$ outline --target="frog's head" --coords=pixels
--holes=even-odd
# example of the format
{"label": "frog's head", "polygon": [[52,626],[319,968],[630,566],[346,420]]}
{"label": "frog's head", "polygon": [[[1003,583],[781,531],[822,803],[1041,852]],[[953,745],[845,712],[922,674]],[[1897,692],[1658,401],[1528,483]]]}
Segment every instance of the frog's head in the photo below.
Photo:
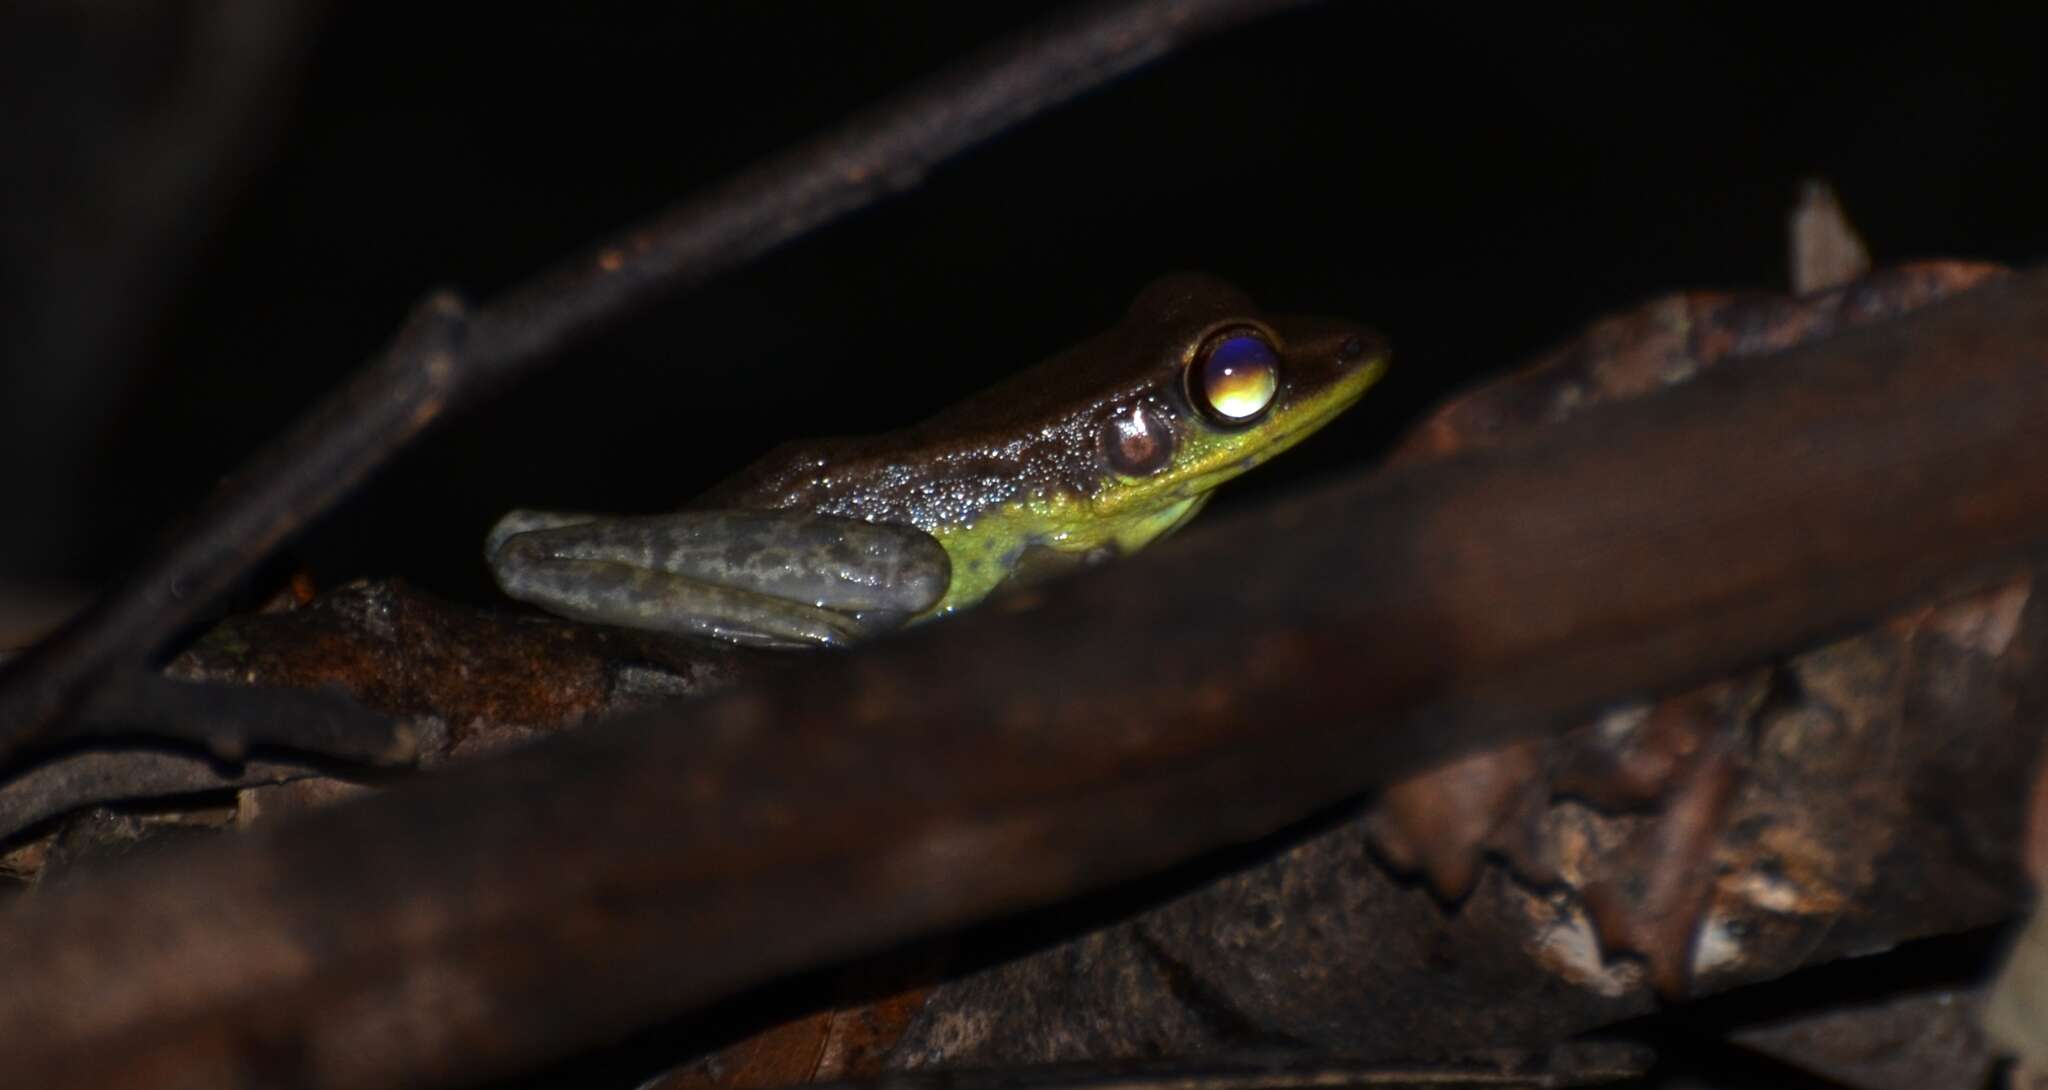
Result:
{"label": "frog's head", "polygon": [[1213,488],[1291,447],[1353,405],[1385,372],[1389,356],[1384,340],[1365,326],[1333,319],[1263,314],[1240,292],[1206,275],[1176,274],[1145,289],[1113,334],[1124,340],[1120,356],[1133,371],[1092,412],[1103,476],[1091,504],[1098,516],[1127,520],[1203,498]]}
{"label": "frog's head", "polygon": [[[1038,552],[1088,556],[1129,553],[1175,528],[1202,506],[1211,490],[1299,442],[1352,405],[1385,371],[1388,355],[1382,338],[1363,326],[1330,319],[1262,314],[1243,294],[1211,277],[1183,274],[1161,279],[1142,293],[1117,325],[896,437],[888,479],[909,482],[929,511],[920,524],[940,540],[953,560],[953,581],[939,612],[976,602]],[[919,453],[932,472],[922,476],[897,473],[905,452]],[[926,490],[946,502],[924,501]]]}

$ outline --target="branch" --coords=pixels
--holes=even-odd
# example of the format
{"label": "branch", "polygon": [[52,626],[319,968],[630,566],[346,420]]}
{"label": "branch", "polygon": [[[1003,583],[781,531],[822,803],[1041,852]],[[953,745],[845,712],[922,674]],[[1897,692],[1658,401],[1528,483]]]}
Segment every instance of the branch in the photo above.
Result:
{"label": "branch", "polygon": [[529,372],[599,324],[723,274],[827,222],[915,184],[929,168],[983,140],[1208,34],[1303,0],[1124,0],[1073,14],[966,59],[819,137],[776,156],[514,291],[470,317],[452,295],[430,297],[389,349],[222,485],[190,522],[100,604],[0,674],[0,765],[42,740],[109,668],[139,664],[201,615],[287,538],[344,496],[451,408],[473,404]]}
{"label": "branch", "polygon": [[186,1085],[236,1086],[289,1075],[317,1088],[482,1080],[808,966],[1072,895],[1265,833],[1456,750],[1561,725],[1601,701],[1699,680],[2003,567],[2048,534],[2048,272],[2034,272],[1792,352],[1725,365],[1681,387],[1593,411],[1523,440],[1337,485],[1091,573],[699,704],[595,728],[241,838],[172,850],[0,908],[0,1049],[17,1081],[47,1087],[130,1084],[176,1072]]}
{"label": "branch", "polygon": [[[166,677],[119,674],[90,698],[54,753],[0,785],[0,840],[73,807],[276,782],[318,773],[361,773],[366,766],[415,763],[426,768],[523,743],[541,735],[683,696],[696,695],[783,668],[788,657],[538,616],[491,613],[456,606],[396,581],[357,581],[293,610],[242,615],[223,621],[174,660]],[[150,743],[163,737],[196,743],[234,763],[211,759],[187,746]],[[253,745],[275,749],[250,762],[233,755]],[[92,743],[103,736],[121,739],[118,747]]]}
{"label": "branch", "polygon": [[[281,782],[312,775],[336,764],[358,768],[409,765],[421,757],[421,738],[412,723],[365,708],[343,692],[264,688],[221,682],[192,682],[135,670],[110,679],[97,689],[56,741],[66,745],[0,785],[0,839],[8,838],[37,823],[80,806]],[[251,747],[288,751],[250,759]],[[134,744],[136,738],[191,745]]]}
{"label": "branch", "polygon": [[404,766],[418,760],[421,742],[411,725],[365,708],[343,692],[253,687],[228,683],[182,681],[145,671],[132,671],[108,680],[98,689],[63,733],[63,739],[101,739],[137,736],[194,743],[221,762],[242,762],[252,746],[276,747],[334,761],[373,766]]}
{"label": "branch", "polygon": [[96,749],[70,754],[33,767],[9,780],[0,793],[0,837],[10,837],[50,818],[89,805],[142,798],[157,798],[284,782],[322,774],[314,764],[288,760],[254,760],[227,766],[198,754],[160,749]]}
{"label": "branch", "polygon": [[930,1071],[892,1071],[867,1079],[813,1084],[820,1090],[1310,1090],[1335,1086],[1362,1088],[1439,1087],[1448,1090],[1564,1090],[1641,1079],[1654,1058],[1648,1048],[1615,1042],[1578,1042],[1537,1050],[1498,1049],[1489,1054],[1401,1064],[1372,1063],[1340,1055],[1307,1055],[1277,1051],[1246,1055],[1241,1052],[1192,1060],[1069,1064]]}

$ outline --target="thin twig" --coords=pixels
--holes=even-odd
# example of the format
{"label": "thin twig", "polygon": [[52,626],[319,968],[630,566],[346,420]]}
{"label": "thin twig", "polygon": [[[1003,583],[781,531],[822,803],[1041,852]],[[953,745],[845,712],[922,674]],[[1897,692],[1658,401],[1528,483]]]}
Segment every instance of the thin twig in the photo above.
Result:
{"label": "thin twig", "polygon": [[307,521],[332,505],[447,407],[456,383],[456,354],[464,327],[462,306],[452,296],[437,295],[420,308],[386,353],[218,488],[164,548],[97,606],[11,663],[0,679],[0,766],[18,761],[25,750],[53,740],[63,732],[63,720],[113,671],[137,666]]}
{"label": "thin twig", "polygon": [[1593,410],[1532,437],[1337,485],[1078,577],[701,703],[580,731],[360,804],[307,815],[295,824],[133,861],[73,887],[0,907],[0,1050],[15,1081],[49,1088],[163,1081],[222,1088],[291,1078],[314,1088],[481,1081],[807,966],[1043,903],[1260,835],[1465,746],[1555,728],[1600,702],[1689,683],[1888,612],[1914,597],[1999,571],[2048,535],[2048,271],[2037,271],[1785,354],[1726,364],[1678,388]]}
{"label": "thin twig", "polygon": [[286,749],[311,757],[369,766],[392,767],[410,764],[420,756],[419,738],[407,722],[367,709],[337,687],[322,691],[253,687],[233,683],[184,681],[140,669],[106,678],[60,735],[64,739],[106,739],[137,736],[196,744],[220,762],[245,761],[252,746]]}
{"label": "thin twig", "polygon": [[932,165],[1206,34],[1305,0],[1125,0],[1070,15],[963,61],[787,153],[774,157],[465,317],[452,295],[429,298],[390,349],[228,480],[175,538],[95,608],[0,673],[0,765],[43,739],[107,669],[143,661],[201,615],[285,539],[333,504],[453,406],[472,404],[533,369],[594,326],[731,270],[833,219],[915,184]]}
{"label": "thin twig", "polygon": [[1228,1054],[1199,1060],[1037,1065],[998,1068],[938,1069],[886,1072],[874,1078],[814,1084],[815,1090],[1326,1090],[1438,1086],[1450,1090],[1558,1090],[1642,1078],[1655,1056],[1647,1047],[1614,1042],[1569,1043],[1552,1049],[1502,1049],[1487,1054],[1399,1064],[1377,1063],[1336,1055],[1280,1050],[1264,1054]]}
{"label": "thin twig", "polygon": [[10,779],[0,791],[0,839],[8,838],[57,815],[94,804],[149,799],[284,782],[322,774],[311,764],[286,760],[256,760],[226,765],[200,754],[162,749],[93,749],[65,754],[33,767]]}
{"label": "thin twig", "polygon": [[[64,747],[0,785],[0,839],[79,806],[280,782],[340,767],[368,768],[410,765],[421,757],[421,740],[411,723],[370,710],[339,689],[314,691],[180,680],[143,670],[130,670],[105,679],[52,741]],[[266,752],[252,760],[252,747]]]}

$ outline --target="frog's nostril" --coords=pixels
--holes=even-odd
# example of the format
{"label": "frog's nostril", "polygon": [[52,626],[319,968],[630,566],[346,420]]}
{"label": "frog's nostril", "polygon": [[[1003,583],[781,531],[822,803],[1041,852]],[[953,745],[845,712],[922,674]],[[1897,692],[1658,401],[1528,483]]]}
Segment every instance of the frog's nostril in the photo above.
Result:
{"label": "frog's nostril", "polygon": [[1366,353],[1366,340],[1361,336],[1354,334],[1346,338],[1340,345],[1337,351],[1337,359],[1341,362],[1348,363],[1355,362]]}

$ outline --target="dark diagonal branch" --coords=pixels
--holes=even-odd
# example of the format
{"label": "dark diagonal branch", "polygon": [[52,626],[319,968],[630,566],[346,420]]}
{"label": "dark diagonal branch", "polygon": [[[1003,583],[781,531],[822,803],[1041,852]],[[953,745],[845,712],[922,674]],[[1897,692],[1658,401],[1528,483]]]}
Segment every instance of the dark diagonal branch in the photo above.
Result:
{"label": "dark diagonal branch", "polygon": [[1089,9],[977,54],[807,143],[766,161],[469,315],[451,296],[430,299],[390,349],[227,481],[175,537],[93,610],[8,668],[0,680],[0,764],[40,741],[107,668],[139,663],[199,616],[281,542],[337,501],[451,407],[469,404],[525,374],[597,324],[724,273],[826,222],[916,183],[929,168],[982,140],[1167,53],[1194,38],[1302,0],[1126,0]]}
{"label": "dark diagonal branch", "polygon": [[457,394],[464,310],[454,297],[439,294],[422,305],[385,353],[222,484],[157,553],[96,606],[12,663],[0,679],[0,767],[15,763],[27,748],[57,740],[65,720],[113,671],[140,666],[163,642],[192,621],[311,518],[330,507],[437,417]]}
{"label": "dark diagonal branch", "polygon": [[601,726],[243,838],[164,853],[0,908],[0,1050],[15,1081],[44,1088],[162,1082],[219,1088],[289,1078],[317,1087],[474,1083],[806,966],[1070,895],[1262,834],[1458,748],[1556,726],[1599,702],[1694,681],[1882,614],[2048,541],[2048,272],[2034,272],[1782,355],[1729,363],[1679,388],[1596,410],[1521,440],[1334,486],[1040,591],[682,709]]}

